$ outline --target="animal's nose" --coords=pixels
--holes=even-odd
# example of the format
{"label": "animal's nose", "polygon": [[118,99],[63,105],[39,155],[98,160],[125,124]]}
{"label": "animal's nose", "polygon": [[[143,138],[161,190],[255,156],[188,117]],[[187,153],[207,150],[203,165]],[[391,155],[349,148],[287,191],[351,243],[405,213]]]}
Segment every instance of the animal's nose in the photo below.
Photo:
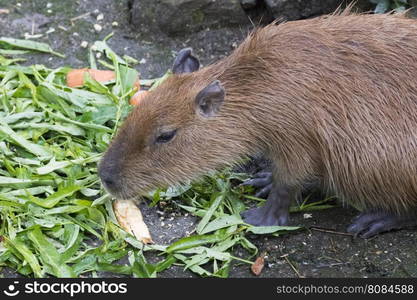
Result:
{"label": "animal's nose", "polygon": [[108,172],[101,172],[100,177],[102,181],[105,186],[110,188],[111,190],[114,185],[115,187],[115,181],[112,175]]}
{"label": "animal's nose", "polygon": [[98,173],[101,180],[106,189],[108,189],[110,193],[111,192],[116,192],[118,189],[119,184],[118,183],[118,179],[117,181],[118,176],[117,172],[115,172],[114,168],[101,164],[99,167]]}

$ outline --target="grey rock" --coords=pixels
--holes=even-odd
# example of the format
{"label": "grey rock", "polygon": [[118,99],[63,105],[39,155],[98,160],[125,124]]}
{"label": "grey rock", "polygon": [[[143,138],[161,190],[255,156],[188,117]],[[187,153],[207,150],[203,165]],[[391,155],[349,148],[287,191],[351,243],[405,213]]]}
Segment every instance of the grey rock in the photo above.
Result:
{"label": "grey rock", "polygon": [[346,2],[342,0],[280,0],[265,0],[266,5],[267,7],[275,18],[282,18],[286,20],[294,20],[306,18],[322,14],[330,13],[336,10],[335,9]]}
{"label": "grey rock", "polygon": [[409,17],[413,18],[417,18],[417,0],[409,0],[408,2],[411,8],[408,12],[407,15]]}
{"label": "grey rock", "polygon": [[44,15],[37,13],[33,13],[35,14],[28,14],[24,16],[21,18],[17,18],[12,21],[12,26],[18,28],[20,28],[28,32],[31,32],[32,28],[34,29],[37,33],[40,27],[47,25],[50,21],[50,19]]}
{"label": "grey rock", "polygon": [[137,27],[148,26],[150,30],[158,28],[163,32],[169,35],[181,35],[197,31],[208,28],[215,28],[232,26],[236,26],[242,24],[246,24],[250,22],[243,9],[239,0],[131,0],[131,8],[132,24]]}
{"label": "grey rock", "polygon": [[241,6],[245,9],[251,9],[257,6],[257,5],[259,1],[255,0],[240,0],[241,4]]}

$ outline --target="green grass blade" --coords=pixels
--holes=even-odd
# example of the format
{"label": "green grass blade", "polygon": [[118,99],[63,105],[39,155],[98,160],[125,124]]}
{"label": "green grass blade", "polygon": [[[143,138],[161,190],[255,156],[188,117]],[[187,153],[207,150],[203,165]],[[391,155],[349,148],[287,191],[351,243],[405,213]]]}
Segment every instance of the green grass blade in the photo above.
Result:
{"label": "green grass blade", "polygon": [[50,267],[52,271],[54,276],[67,278],[71,277],[75,277],[74,271],[67,265],[61,261],[61,256],[53,245],[47,240],[42,232],[39,228],[40,227],[36,227],[28,232],[28,238],[33,242],[35,247],[38,251],[40,256],[44,262],[46,264]]}
{"label": "green grass blade", "polygon": [[43,270],[42,270],[38,260],[34,253],[33,254],[26,245],[16,239],[10,239],[6,237],[5,236],[6,246],[10,246],[14,248],[15,250],[16,251],[22,255],[24,259],[30,266],[35,276],[36,277],[40,278],[44,277],[44,275]]}
{"label": "green grass blade", "polygon": [[45,43],[28,40],[18,39],[13,38],[1,37],[0,39],[0,43],[5,43],[11,46],[23,49],[33,50],[41,52],[48,53],[64,58],[66,56],[62,54],[54,51],[49,45]]}
{"label": "green grass blade", "polygon": [[9,140],[20,146],[29,152],[39,157],[50,157],[51,155],[50,151],[45,147],[31,142],[27,140],[15,132],[9,127],[7,123],[0,119],[0,133],[2,133],[8,136]]}

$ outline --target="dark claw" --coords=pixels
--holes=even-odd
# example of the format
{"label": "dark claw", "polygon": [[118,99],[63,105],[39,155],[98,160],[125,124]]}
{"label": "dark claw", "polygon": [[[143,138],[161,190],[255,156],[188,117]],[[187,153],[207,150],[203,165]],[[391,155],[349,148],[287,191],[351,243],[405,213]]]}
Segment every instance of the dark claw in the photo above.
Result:
{"label": "dark claw", "polygon": [[417,225],[417,221],[415,217],[404,217],[396,215],[392,213],[384,212],[369,212],[361,214],[353,220],[353,224],[350,225],[347,229],[348,232],[352,233],[356,236],[364,238],[369,238],[374,236],[380,233],[389,231],[394,229],[398,229]]}
{"label": "dark claw", "polygon": [[272,180],[272,172],[259,172],[255,174],[252,176],[255,178],[270,178],[268,179]]}
{"label": "dark claw", "polygon": [[253,179],[246,180],[246,181],[241,184],[242,185],[250,185],[256,187],[264,187],[271,184],[272,182],[272,173],[268,172],[260,172],[253,175]]}
{"label": "dark claw", "polygon": [[359,231],[358,226],[358,225],[354,223],[350,225],[349,225],[347,229],[347,232],[350,233],[354,234],[358,232]]}
{"label": "dark claw", "polygon": [[264,187],[269,184],[270,184],[270,179],[266,178],[253,178],[255,179],[250,179],[243,182],[241,185],[246,185],[244,186],[250,185],[256,187]]}
{"label": "dark claw", "polygon": [[366,239],[376,235],[379,233],[393,229],[395,228],[388,226],[382,222],[378,222],[371,224],[366,230],[360,233],[360,237],[364,238]]}
{"label": "dark claw", "polygon": [[266,198],[269,194],[270,193],[272,188],[272,184],[270,184],[266,186],[259,191],[255,194],[255,197],[260,198]]}
{"label": "dark claw", "polygon": [[278,226],[287,226],[289,222],[289,220],[288,213],[285,213],[278,217]]}
{"label": "dark claw", "polygon": [[259,198],[265,198],[268,196],[272,189],[272,184],[273,180],[271,172],[261,172],[254,174],[252,179],[247,180],[240,185],[246,186],[248,185],[253,186],[259,189],[256,194],[255,196]]}

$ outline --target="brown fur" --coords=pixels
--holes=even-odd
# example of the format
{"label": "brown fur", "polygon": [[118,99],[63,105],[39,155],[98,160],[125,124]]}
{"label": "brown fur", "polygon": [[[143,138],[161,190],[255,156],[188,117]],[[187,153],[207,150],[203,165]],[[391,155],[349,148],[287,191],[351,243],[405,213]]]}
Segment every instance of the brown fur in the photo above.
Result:
{"label": "brown fur", "polygon": [[[250,154],[264,152],[276,165],[275,179],[283,186],[300,187],[311,182],[319,184],[330,193],[365,208],[380,208],[402,214],[417,206],[417,22],[400,15],[366,15],[344,14],[308,20],[274,24],[254,31],[229,57],[193,73],[172,76],[145,99],[130,115],[110,148],[120,167],[124,191],[118,196],[127,197],[161,186],[195,178],[208,171],[226,166]],[[215,79],[219,79],[226,91],[226,98],[217,116],[207,119],[195,113],[194,99],[197,93]],[[178,128],[178,134],[169,144],[153,145],[152,140],[161,128]]]}

